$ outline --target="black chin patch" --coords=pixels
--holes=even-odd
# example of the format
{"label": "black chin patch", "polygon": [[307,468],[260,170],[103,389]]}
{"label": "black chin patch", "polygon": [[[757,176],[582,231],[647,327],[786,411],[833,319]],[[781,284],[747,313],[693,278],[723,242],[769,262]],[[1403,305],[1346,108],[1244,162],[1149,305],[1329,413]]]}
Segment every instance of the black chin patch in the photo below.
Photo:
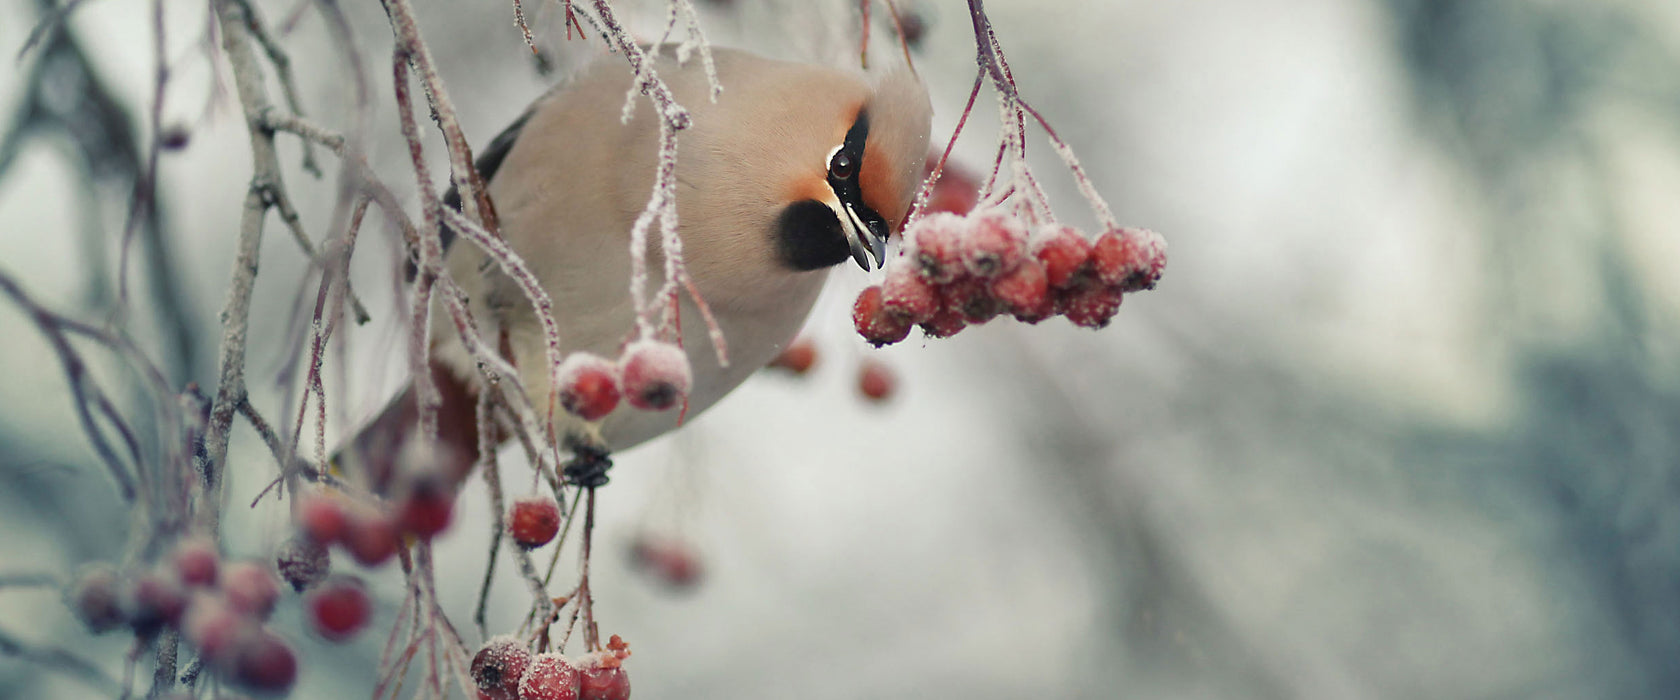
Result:
{"label": "black chin patch", "polygon": [[801,271],[817,270],[840,264],[851,258],[851,252],[839,220],[832,209],[817,200],[802,200],[791,204],[784,208],[777,220],[774,233],[775,242],[781,261],[789,267]]}

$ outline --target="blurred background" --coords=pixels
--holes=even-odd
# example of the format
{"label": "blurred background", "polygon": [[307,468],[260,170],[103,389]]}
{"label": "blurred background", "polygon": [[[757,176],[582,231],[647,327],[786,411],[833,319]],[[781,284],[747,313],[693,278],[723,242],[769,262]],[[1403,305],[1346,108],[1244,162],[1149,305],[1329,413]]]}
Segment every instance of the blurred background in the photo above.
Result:
{"label": "blurred background", "polygon": [[[1680,5],[1652,0],[1290,0],[1085,1],[993,0],[987,6],[1025,94],[1072,145],[1122,222],[1160,230],[1172,244],[1167,274],[1157,290],[1132,296],[1106,331],[997,321],[954,338],[870,351],[853,335],[846,309],[867,275],[841,269],[809,325],[821,354],[810,376],[762,375],[682,432],[620,456],[603,498],[594,581],[603,632],[630,640],[636,698],[1680,698],[1680,187]],[[0,74],[0,267],[50,308],[99,323],[113,306],[115,254],[145,130],[91,114],[145,115],[151,104],[149,3],[101,1]],[[216,332],[251,157],[227,73],[207,57],[205,3],[165,3],[173,74],[163,119],[189,128],[190,144],[161,160],[159,214],[138,228],[135,255],[157,257],[135,281],[130,327],[176,381],[213,379]],[[0,309],[0,571],[65,572],[123,549],[127,515],[78,429],[63,376],[39,333],[9,302]],[[565,46],[556,2],[525,4],[557,74],[538,72],[505,3],[416,3],[471,141],[481,146],[599,40]],[[328,373],[336,433],[376,411],[402,379],[392,236],[381,230],[360,245],[353,275],[375,321],[351,331],[346,363]],[[808,60],[841,60],[855,27],[848,3],[698,2],[713,42]],[[306,262],[273,219],[265,240],[249,365],[254,401],[275,412],[284,336]],[[934,97],[936,139],[949,135],[974,74],[972,34],[960,2],[907,2],[927,25],[916,59]],[[120,673],[123,640],[88,637],[48,590],[0,588],[0,631],[34,644],[70,647]],[[365,697],[383,634],[366,634],[345,650],[308,640],[293,596],[277,616],[304,654],[298,697]],[[487,505],[471,491],[441,549],[443,601],[466,633],[486,555]],[[343,72],[312,9],[287,34],[306,109],[328,125],[348,119]],[[679,593],[632,567],[631,543],[650,536],[682,543],[704,568],[699,583]],[[236,554],[267,557],[286,530],[283,507],[232,508],[229,545]],[[0,697],[84,698],[88,687],[0,654]],[[246,428],[234,431],[232,503],[245,504],[271,478],[274,462]],[[375,164],[414,201],[387,87],[376,87]],[[329,221],[334,183],[302,172],[295,140],[283,139],[288,183],[315,232]],[[1036,168],[1065,219],[1088,228],[1093,220],[1045,142],[1035,134]],[[381,86],[390,33],[375,2],[344,4]],[[0,55],[14,58],[48,0],[0,4]],[[977,168],[995,148],[995,111],[986,97],[956,155]],[[881,405],[857,397],[858,365],[881,356],[899,377],[896,395]],[[517,625],[529,598],[502,562],[491,627]],[[401,581],[390,569],[366,574],[385,596],[374,629],[389,628]],[[623,5],[656,32],[662,3]],[[294,5],[262,0],[255,4],[278,26]],[[114,386],[138,387],[108,363],[93,369]]]}

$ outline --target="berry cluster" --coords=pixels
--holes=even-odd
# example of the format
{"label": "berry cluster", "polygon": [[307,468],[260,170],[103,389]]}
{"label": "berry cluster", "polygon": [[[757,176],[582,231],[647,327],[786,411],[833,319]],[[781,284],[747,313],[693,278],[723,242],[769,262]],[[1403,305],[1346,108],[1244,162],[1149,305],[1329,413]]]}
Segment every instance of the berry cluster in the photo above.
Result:
{"label": "berry cluster", "polygon": [[616,408],[621,398],[640,410],[663,411],[685,402],[693,383],[687,357],[681,348],[666,342],[642,340],[627,345],[616,362],[585,352],[575,352],[564,360],[559,369],[559,402],[565,410],[587,421],[600,421]]}
{"label": "berry cluster", "polygon": [[266,567],[250,561],[224,562],[210,542],[190,538],[179,543],[163,562],[123,575],[107,564],[90,565],[79,572],[67,590],[68,605],[90,630],[100,634],[126,625],[142,637],[152,637],[167,628],[179,630],[183,638],[196,649],[208,667],[229,682],[256,693],[284,693],[294,684],[298,661],[290,646],[265,626],[281,594],[278,583]]}
{"label": "berry cluster", "polygon": [[884,284],[865,289],[854,303],[853,322],[860,335],[878,347],[903,341],[915,325],[931,338],[951,337],[969,325],[979,325],[1005,313],[1032,325],[1053,316],[1065,316],[1075,325],[1096,329],[1106,326],[1119,308],[1123,294],[1153,288],[1165,267],[1166,249],[1164,239],[1149,230],[1123,228],[1106,232],[1091,241],[1075,228],[1048,224],[1030,236],[1020,220],[999,209],[986,209],[964,216],[941,212],[926,216],[907,231],[905,247],[887,263]]}
{"label": "berry cluster", "polygon": [[491,638],[475,655],[470,671],[482,700],[629,700],[630,684],[621,662],[630,655],[629,647],[619,636],[613,635],[604,650],[587,654],[575,661],[557,653],[534,654],[510,635]]}

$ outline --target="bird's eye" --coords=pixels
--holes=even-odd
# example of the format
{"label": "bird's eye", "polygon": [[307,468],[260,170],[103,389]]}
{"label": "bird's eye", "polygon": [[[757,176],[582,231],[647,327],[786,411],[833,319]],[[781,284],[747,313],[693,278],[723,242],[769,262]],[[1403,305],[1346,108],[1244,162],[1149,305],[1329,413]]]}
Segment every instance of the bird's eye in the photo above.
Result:
{"label": "bird's eye", "polygon": [[830,173],[833,177],[844,180],[848,179],[852,176],[854,168],[854,163],[850,156],[843,151],[835,154],[831,161],[830,168]]}

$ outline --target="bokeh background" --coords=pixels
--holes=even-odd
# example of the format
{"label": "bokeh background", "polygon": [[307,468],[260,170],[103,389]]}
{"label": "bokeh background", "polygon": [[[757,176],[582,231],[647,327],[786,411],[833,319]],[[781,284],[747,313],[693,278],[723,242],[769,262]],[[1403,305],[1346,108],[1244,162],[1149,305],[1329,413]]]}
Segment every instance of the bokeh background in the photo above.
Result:
{"label": "bokeh background", "polygon": [[[846,305],[867,276],[842,269],[809,325],[823,352],[811,377],[761,376],[680,433],[621,456],[604,496],[595,579],[603,630],[630,640],[636,698],[1680,698],[1680,90],[1680,5],[1652,0],[1288,0],[1087,1],[992,0],[987,5],[1025,94],[1060,129],[1123,221],[1162,231],[1172,248],[1161,287],[1132,297],[1107,331],[997,321],[948,340],[869,351],[850,333]],[[38,50],[14,59],[45,0],[0,4],[0,130],[0,267],[54,309],[101,321],[112,307],[115,248],[132,182],[117,135],[139,144],[139,124],[90,126],[75,70],[35,70],[69,53]],[[168,52],[176,70],[162,113],[192,130],[189,148],[161,162],[162,211],[137,244],[168,273],[137,276],[131,327],[177,381],[212,379],[215,335],[250,158],[228,77],[205,56],[206,4],[168,2]],[[0,309],[0,571],[62,572],[121,551],[127,516],[77,428],[62,375],[39,335],[9,303]],[[426,2],[417,7],[473,143],[484,143],[555,78],[536,71],[505,3]],[[402,369],[389,235],[364,236],[354,277],[376,320],[352,332],[347,363],[328,374],[338,422],[365,418],[397,387]],[[806,60],[837,60],[850,40],[846,3],[700,2],[713,41]],[[103,0],[80,9],[68,24],[89,65],[122,109],[139,116],[150,106],[149,3]],[[263,250],[250,363],[255,400],[275,412],[284,336],[305,262],[273,220]],[[972,37],[960,2],[908,2],[929,24],[917,61],[937,104],[936,135],[949,134],[973,76]],[[286,600],[279,627],[304,650],[298,697],[365,697],[382,634],[339,649],[308,639],[295,598]],[[0,588],[0,630],[32,643],[69,647],[120,672],[122,640],[86,637],[50,591]],[[466,627],[485,557],[487,506],[471,491],[441,552],[445,604]],[[311,114],[328,123],[347,118],[343,74],[317,20],[306,15],[287,38]],[[631,569],[629,542],[650,534],[685,541],[706,568],[699,587],[678,595]],[[0,655],[0,697],[84,698],[87,687]],[[285,534],[285,511],[272,503],[231,516],[229,548],[262,557]],[[244,428],[235,431],[233,503],[247,503],[274,470],[268,454]],[[411,188],[387,90],[381,87],[372,155],[390,182]],[[283,152],[290,184],[317,232],[329,219],[333,184],[301,173],[296,145]],[[867,355],[886,358],[902,382],[884,406],[857,398],[856,367]],[[560,71],[596,46],[564,46],[555,2],[526,4]],[[343,3],[376,69],[390,44],[377,3]],[[1054,157],[1034,161],[1064,217],[1086,227],[1093,221]],[[987,99],[957,153],[970,166],[988,162],[997,124]],[[519,582],[500,576],[492,625],[516,625],[527,600]],[[394,619],[396,571],[366,574],[386,595],[375,628]],[[642,28],[657,27],[663,5],[642,2]],[[256,2],[277,23],[293,4]]]}

